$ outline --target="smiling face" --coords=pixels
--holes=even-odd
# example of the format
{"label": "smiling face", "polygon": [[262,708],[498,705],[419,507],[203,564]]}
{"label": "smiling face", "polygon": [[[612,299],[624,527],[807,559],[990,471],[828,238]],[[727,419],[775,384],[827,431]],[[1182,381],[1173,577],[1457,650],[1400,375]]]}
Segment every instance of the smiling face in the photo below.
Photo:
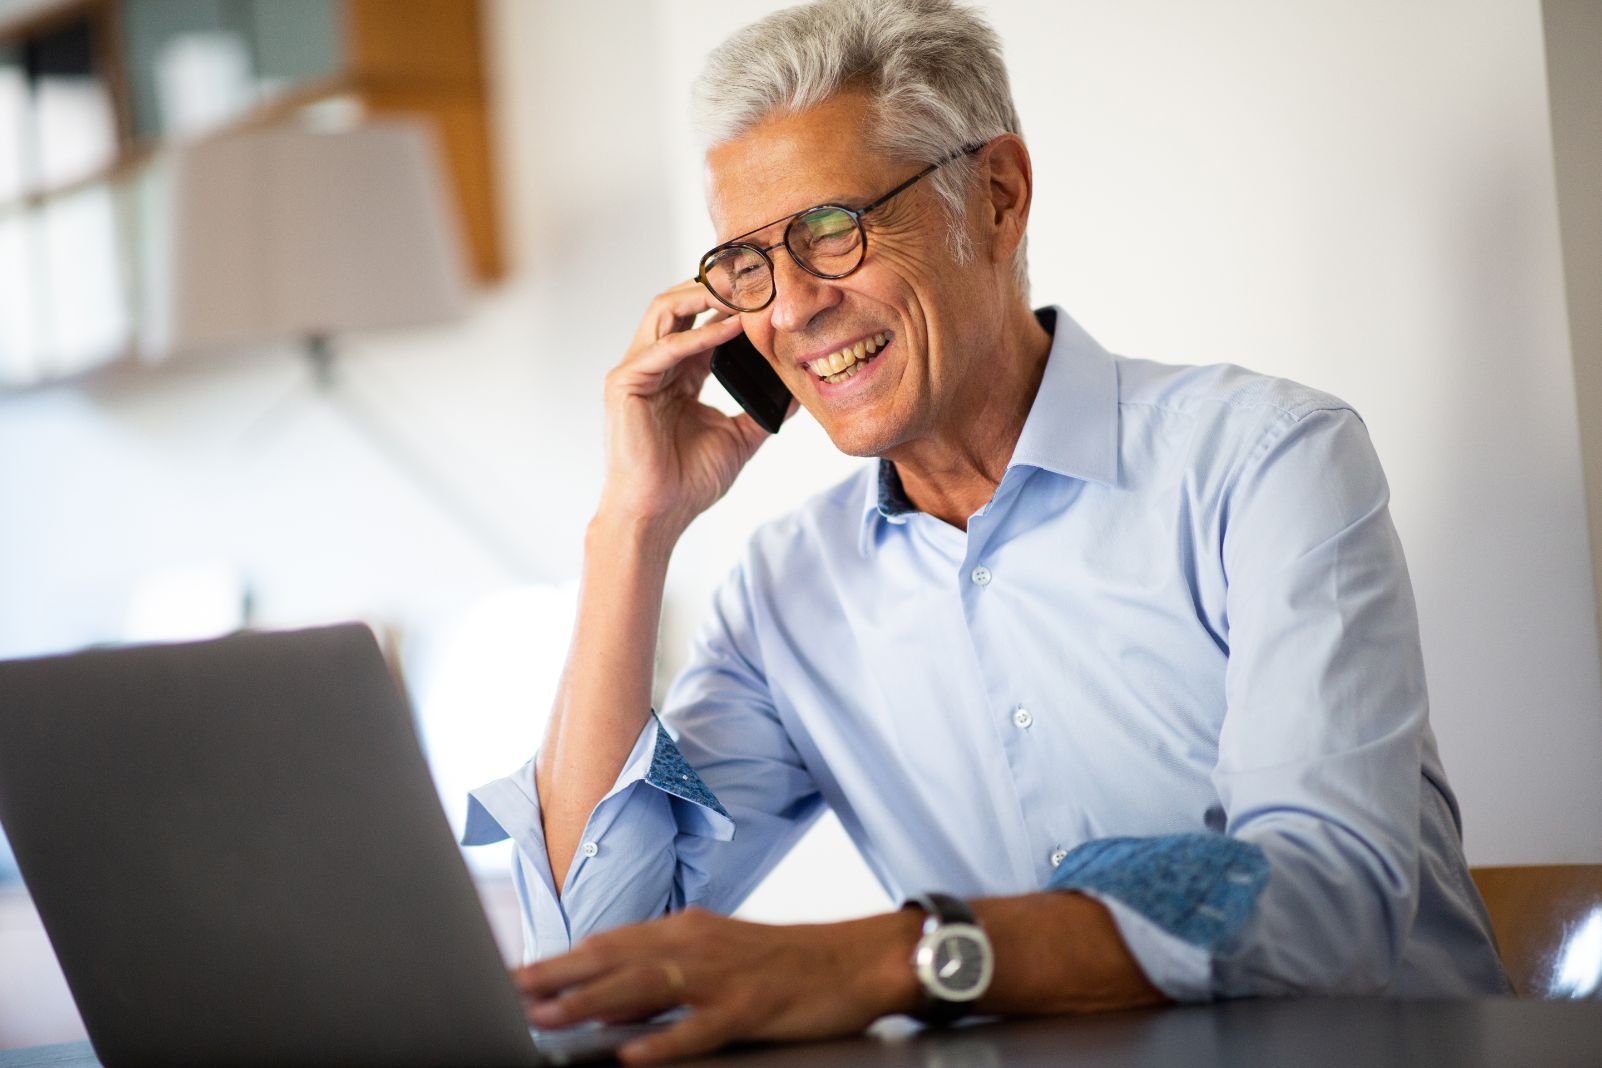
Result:
{"label": "smiling face", "polygon": [[[973,263],[959,266],[948,249],[946,211],[925,178],[864,218],[868,251],[859,269],[843,279],[818,279],[797,266],[783,246],[771,252],[777,293],[768,308],[741,316],[746,334],[841,450],[857,456],[885,456],[922,439],[961,434],[965,419],[983,406],[986,358],[1001,328],[1010,266],[999,270],[982,240]],[[808,110],[767,119],[740,138],[715,146],[707,155],[708,206],[720,241],[825,202],[860,209],[934,161],[889,161],[873,151],[869,128],[873,108],[867,95],[848,91]],[[783,222],[748,239],[764,246],[783,240]]]}

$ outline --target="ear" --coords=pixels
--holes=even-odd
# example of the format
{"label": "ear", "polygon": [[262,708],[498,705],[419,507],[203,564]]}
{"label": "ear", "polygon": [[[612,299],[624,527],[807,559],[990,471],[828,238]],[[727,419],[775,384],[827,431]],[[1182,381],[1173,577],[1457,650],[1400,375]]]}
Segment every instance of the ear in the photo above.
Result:
{"label": "ear", "polygon": [[1008,133],[1000,136],[988,144],[981,154],[981,166],[986,176],[984,207],[990,238],[990,254],[993,262],[1011,263],[1016,250],[1023,239],[1028,219],[1032,195],[1032,163],[1026,146],[1019,136]]}

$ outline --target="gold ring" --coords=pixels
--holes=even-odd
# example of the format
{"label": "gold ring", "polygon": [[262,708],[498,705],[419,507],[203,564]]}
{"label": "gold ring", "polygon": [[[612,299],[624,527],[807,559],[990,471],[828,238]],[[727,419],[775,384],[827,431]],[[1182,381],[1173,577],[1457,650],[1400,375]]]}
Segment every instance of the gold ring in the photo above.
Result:
{"label": "gold ring", "polygon": [[680,967],[674,961],[662,961],[660,965],[668,981],[670,994],[676,996],[683,990],[686,984],[686,979]]}

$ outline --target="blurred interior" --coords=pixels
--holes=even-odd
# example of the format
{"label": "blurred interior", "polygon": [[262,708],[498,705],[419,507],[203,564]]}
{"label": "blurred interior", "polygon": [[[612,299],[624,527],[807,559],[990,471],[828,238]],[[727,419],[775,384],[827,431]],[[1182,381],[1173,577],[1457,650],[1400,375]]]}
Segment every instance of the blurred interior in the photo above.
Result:
{"label": "blurred interior", "polygon": [[[699,157],[687,114],[688,86],[708,49],[738,26],[784,4],[659,0],[624,5],[463,0],[0,0],[0,658],[361,618],[375,627],[405,684],[447,813],[460,824],[466,791],[532,755],[567,647],[583,533],[602,480],[600,387],[651,295],[686,277],[714,238],[701,205]],[[1595,545],[1602,544],[1602,225],[1593,206],[1602,157],[1587,101],[1602,100],[1602,70],[1588,57],[1602,33],[1583,0],[1490,4],[1235,0],[1202,7],[1164,0],[1108,5],[997,0],[982,5],[1002,34],[1037,172],[1030,264],[1037,303],[1060,303],[1112,350],[1175,363],[1235,362],[1315,383],[1362,410],[1388,471],[1419,602],[1437,735],[1464,809],[1471,864],[1602,861],[1602,662],[1598,649]],[[803,414],[761,451],[727,498],[692,527],[675,556],[663,626],[658,690],[682,663],[700,609],[754,527],[856,469]],[[81,1038],[82,1030],[9,854],[0,839],[0,1049]],[[877,911],[888,903],[833,819],[826,818],[741,911],[764,921],[826,920]],[[502,848],[468,851],[509,961],[521,953]],[[707,401],[734,410],[714,384]]]}

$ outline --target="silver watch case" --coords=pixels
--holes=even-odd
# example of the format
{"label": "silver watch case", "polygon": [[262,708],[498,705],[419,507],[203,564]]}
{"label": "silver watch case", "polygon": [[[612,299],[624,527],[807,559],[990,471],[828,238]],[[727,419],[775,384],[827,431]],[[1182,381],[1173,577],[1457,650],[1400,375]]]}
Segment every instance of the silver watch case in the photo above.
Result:
{"label": "silver watch case", "polygon": [[[972,923],[942,923],[923,934],[916,946],[913,957],[916,974],[925,992],[931,997],[942,1001],[957,1002],[975,1001],[983,995],[990,985],[994,968],[994,956],[991,944],[984,929]],[[964,975],[971,970],[965,966],[968,962],[977,963],[978,976]],[[941,953],[948,946],[958,954],[954,957]]]}

